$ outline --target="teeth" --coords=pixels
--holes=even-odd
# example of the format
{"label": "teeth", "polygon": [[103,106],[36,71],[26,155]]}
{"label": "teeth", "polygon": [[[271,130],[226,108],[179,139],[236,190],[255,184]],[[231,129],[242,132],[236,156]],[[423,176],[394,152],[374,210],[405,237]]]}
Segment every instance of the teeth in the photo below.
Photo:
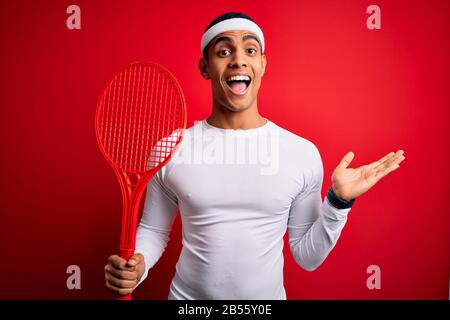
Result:
{"label": "teeth", "polygon": [[236,76],[231,76],[226,79],[226,81],[250,81],[250,77],[246,75],[234,75]]}

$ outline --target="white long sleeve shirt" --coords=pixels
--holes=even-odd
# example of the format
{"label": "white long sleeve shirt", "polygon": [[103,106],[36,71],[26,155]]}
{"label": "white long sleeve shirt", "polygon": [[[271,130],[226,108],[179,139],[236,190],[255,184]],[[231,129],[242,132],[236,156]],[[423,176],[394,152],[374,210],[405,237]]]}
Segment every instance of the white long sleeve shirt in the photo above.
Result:
{"label": "white long sleeve shirt", "polygon": [[172,159],[153,177],[148,186],[143,215],[137,230],[136,251],[144,255],[146,270],[140,282],[144,280],[165,249],[173,221],[179,208],[182,222],[182,249],[170,288],[169,299],[287,299],[283,283],[283,236],[288,229],[290,248],[296,262],[305,269],[311,271],[318,267],[334,247],[346,222],[350,209],[336,209],[326,199],[322,203],[321,192],[323,177],[322,161],[318,150],[313,143],[286,130],[269,121],[261,127],[247,130],[220,129],[212,126],[203,120],[187,130],[180,148]]}

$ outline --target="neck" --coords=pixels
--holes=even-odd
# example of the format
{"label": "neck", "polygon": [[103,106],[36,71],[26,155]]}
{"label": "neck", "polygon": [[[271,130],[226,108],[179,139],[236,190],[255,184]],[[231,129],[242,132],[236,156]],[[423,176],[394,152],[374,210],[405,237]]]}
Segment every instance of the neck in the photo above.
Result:
{"label": "neck", "polygon": [[207,119],[208,124],[218,128],[227,129],[236,129],[244,130],[256,128],[263,126],[267,121],[267,120],[259,114],[256,101],[255,101],[254,105],[245,110],[239,111],[231,111],[228,109],[213,102],[213,110],[211,114]]}

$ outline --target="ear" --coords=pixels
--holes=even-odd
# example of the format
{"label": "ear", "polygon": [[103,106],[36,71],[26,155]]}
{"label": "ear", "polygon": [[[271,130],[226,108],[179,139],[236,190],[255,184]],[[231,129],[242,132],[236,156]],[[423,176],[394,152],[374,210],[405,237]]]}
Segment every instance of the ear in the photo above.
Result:
{"label": "ear", "polygon": [[261,59],[262,59],[261,64],[262,62],[262,69],[261,78],[264,75],[267,63],[267,59],[265,54],[262,54]]}
{"label": "ear", "polygon": [[209,80],[211,79],[209,73],[208,61],[202,57],[199,61],[198,65],[200,72],[200,73],[205,80]]}

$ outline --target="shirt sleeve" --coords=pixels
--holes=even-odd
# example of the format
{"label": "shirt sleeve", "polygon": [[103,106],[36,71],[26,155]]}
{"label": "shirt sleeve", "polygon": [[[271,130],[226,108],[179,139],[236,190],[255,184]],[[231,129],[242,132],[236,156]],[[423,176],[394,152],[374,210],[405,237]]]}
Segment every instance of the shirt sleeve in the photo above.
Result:
{"label": "shirt sleeve", "polygon": [[304,177],[305,185],[292,203],[290,210],[288,222],[289,243],[291,251],[296,262],[304,269],[308,271],[313,271],[319,267],[334,247],[346,223],[350,208],[344,209],[338,209],[332,206],[326,197],[322,203],[321,192],[323,177],[323,169],[322,160],[318,150],[315,146],[312,155],[311,165],[304,172]]}
{"label": "shirt sleeve", "polygon": [[145,271],[137,285],[137,286],[144,281],[148,274],[148,271],[154,266],[161,256],[165,249],[169,240],[169,235],[172,228],[173,222],[176,216],[178,207],[178,201],[174,193],[165,186],[163,182],[163,176],[166,168],[164,167],[156,173],[150,181],[147,187],[147,192],[142,217],[137,229],[136,240],[136,246],[135,253],[140,253],[144,256],[145,266]]}

